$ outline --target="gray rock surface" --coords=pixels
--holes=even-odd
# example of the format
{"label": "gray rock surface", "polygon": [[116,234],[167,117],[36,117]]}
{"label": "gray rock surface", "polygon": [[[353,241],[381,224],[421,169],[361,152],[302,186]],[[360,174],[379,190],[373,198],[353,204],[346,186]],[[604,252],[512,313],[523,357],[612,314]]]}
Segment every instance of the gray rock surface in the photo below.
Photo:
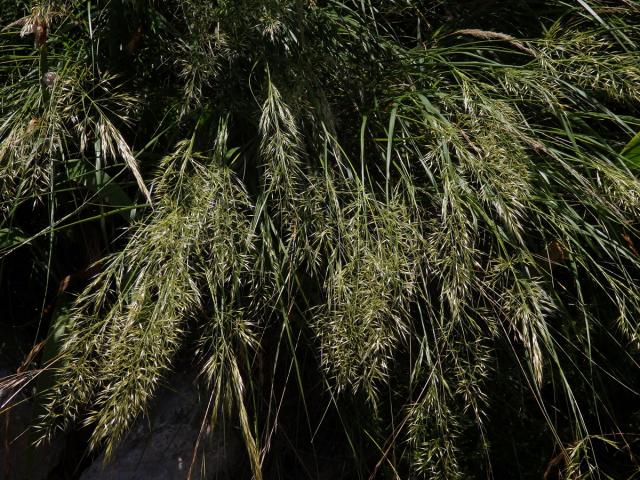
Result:
{"label": "gray rock surface", "polygon": [[[33,392],[28,388],[10,388],[0,386],[0,480],[45,480],[57,464],[64,446],[64,439],[58,439],[48,444],[44,443],[36,447],[30,446],[33,441],[34,437],[29,428],[32,423],[34,404],[31,397]],[[11,378],[15,370],[7,367],[0,367],[0,379],[6,380]]]}
{"label": "gray rock surface", "polygon": [[[149,410],[148,417],[139,419],[127,438],[122,442],[110,462],[104,465],[104,457],[100,456],[81,475],[80,480],[133,480],[186,479],[192,461],[194,449],[201,426],[204,409],[192,379],[175,378],[170,383],[173,390],[165,389],[159,392],[154,403]],[[221,479],[235,479],[241,463],[244,463],[244,449],[239,433],[232,429],[205,431],[194,466],[191,479],[196,480]]]}

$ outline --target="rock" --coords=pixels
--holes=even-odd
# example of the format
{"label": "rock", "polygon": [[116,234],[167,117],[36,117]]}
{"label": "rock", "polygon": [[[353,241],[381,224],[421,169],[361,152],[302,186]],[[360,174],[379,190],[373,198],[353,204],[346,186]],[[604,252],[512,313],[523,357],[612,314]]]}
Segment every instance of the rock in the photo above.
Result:
{"label": "rock", "polygon": [[42,480],[46,479],[58,463],[65,443],[63,438],[57,439],[49,444],[45,443],[35,447],[29,445],[35,440],[29,429],[32,423],[34,404],[30,396],[32,392],[18,387],[7,387],[7,379],[14,378],[12,374],[15,370],[7,368],[0,368],[0,378],[5,386],[0,386],[0,416],[0,476],[0,480]]}
{"label": "rock", "polygon": [[[118,448],[110,462],[104,465],[104,458],[101,454],[81,475],[80,480],[131,480],[186,479],[203,418],[204,408],[192,379],[177,378],[171,381],[172,390],[166,389],[159,392],[149,411],[148,417],[139,419],[135,426]],[[243,444],[237,430],[220,428],[213,431],[207,431],[203,436],[192,473],[192,480],[236,478],[238,470],[244,469],[245,457]]]}

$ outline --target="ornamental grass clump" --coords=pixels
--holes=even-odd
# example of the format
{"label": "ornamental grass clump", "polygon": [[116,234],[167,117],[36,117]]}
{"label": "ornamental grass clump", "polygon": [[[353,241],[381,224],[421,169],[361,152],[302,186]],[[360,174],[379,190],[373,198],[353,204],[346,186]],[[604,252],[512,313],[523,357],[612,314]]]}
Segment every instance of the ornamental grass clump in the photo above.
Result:
{"label": "ornamental grass clump", "polygon": [[[0,140],[0,231],[20,231],[21,240],[0,244],[4,262],[28,248],[48,299],[59,278],[82,267],[92,278],[75,291],[56,355],[40,365],[52,378],[52,387],[37,393],[43,412],[33,423],[40,442],[84,425],[89,433],[88,449],[111,455],[173,370],[197,370],[207,400],[203,424],[223,422],[240,427],[254,478],[316,477],[307,467],[284,468],[336,443],[346,478],[474,478],[557,471],[561,478],[616,478],[636,468],[637,398],[640,297],[640,165],[621,151],[640,126],[640,69],[638,61],[640,7],[636,1],[515,2],[323,1],[281,0],[204,3],[188,0],[84,3],[71,0],[41,3],[1,33]],[[46,38],[33,43],[26,25],[46,25]],[[36,334],[43,338],[60,327],[53,314]],[[52,85],[43,82],[43,71],[56,73]],[[65,245],[81,245],[72,261]],[[90,234],[98,250],[85,244]],[[3,270],[3,283],[15,273]]]}

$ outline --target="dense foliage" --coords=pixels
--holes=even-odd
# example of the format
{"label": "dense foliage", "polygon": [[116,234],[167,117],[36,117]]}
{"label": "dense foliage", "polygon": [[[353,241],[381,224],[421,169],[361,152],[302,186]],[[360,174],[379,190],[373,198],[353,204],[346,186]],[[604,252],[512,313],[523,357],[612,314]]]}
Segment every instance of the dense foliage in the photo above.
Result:
{"label": "dense foliage", "polygon": [[[640,419],[637,394],[640,297],[638,157],[620,154],[640,124],[640,4],[635,0],[388,1],[286,0],[189,0],[33,1],[1,1],[5,27],[0,36],[0,245],[5,346],[38,343],[11,386],[36,385],[43,409],[34,423],[40,442],[86,424],[89,449],[112,452],[171,371],[198,370],[208,402],[204,420],[240,426],[254,478],[299,478],[314,475],[294,465],[311,450],[345,459],[345,478],[540,478],[546,470],[566,478],[625,478],[637,469],[634,454]],[[27,355],[29,347],[17,347],[14,356]]]}

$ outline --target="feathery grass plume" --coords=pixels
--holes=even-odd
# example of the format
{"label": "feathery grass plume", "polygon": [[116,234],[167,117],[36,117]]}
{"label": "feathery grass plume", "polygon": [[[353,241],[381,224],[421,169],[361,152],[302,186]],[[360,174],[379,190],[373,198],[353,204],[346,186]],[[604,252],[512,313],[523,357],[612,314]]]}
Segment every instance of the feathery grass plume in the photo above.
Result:
{"label": "feathery grass plume", "polygon": [[[12,39],[2,45],[2,51],[15,60],[3,63],[0,69],[8,73],[0,88],[4,93],[1,107],[4,117],[0,129],[0,170],[2,198],[33,199],[37,200],[50,190],[56,181],[53,177],[68,167],[65,161],[86,154],[94,155],[98,164],[104,161],[104,157],[122,158],[131,171],[144,195],[149,199],[149,195],[130,147],[117,126],[127,126],[138,104],[136,97],[122,88],[115,76],[107,71],[98,72],[82,58],[91,47],[87,38],[66,38],[61,32],[73,27],[69,9],[74,6],[44,2],[35,6],[30,15],[7,27],[2,35]],[[15,42],[13,27],[22,26],[19,35],[34,34],[36,47]]]}
{"label": "feathery grass plume", "polygon": [[148,193],[131,150],[115,122],[126,125],[130,120],[129,115],[136,110],[137,99],[123,90],[114,76],[105,72],[96,79],[90,69],[73,57],[79,55],[86,46],[81,41],[66,43],[58,53],[52,46],[45,62],[53,68],[46,73],[51,82],[43,87],[37,65],[44,62],[35,52],[24,53],[20,66],[0,89],[6,94],[1,108],[6,115],[0,129],[0,188],[3,193],[4,209],[8,210],[22,200],[38,200],[50,190],[55,181],[53,177],[69,167],[63,160],[88,154],[94,156],[99,164],[109,157],[123,159],[132,172],[142,192],[148,197]]}
{"label": "feathery grass plume", "polygon": [[283,215],[285,224],[289,229],[295,228],[296,218],[296,211],[294,207],[300,195],[301,180],[303,175],[300,169],[300,160],[299,131],[292,113],[288,105],[284,102],[278,89],[269,79],[266,98],[262,107],[259,127],[261,136],[261,153],[266,162],[265,169],[265,190],[269,195],[273,196],[280,215]]}
{"label": "feathery grass plume", "polygon": [[[77,301],[73,330],[63,347],[58,387],[50,396],[50,418],[44,418],[53,428],[60,420],[73,419],[78,403],[91,402],[92,408],[87,414],[87,422],[95,425],[91,442],[94,447],[105,441],[107,454],[111,453],[132,422],[143,409],[179,347],[184,327],[188,319],[201,316],[203,291],[219,295],[224,288],[238,281],[237,272],[247,269],[246,249],[250,240],[248,222],[242,213],[249,206],[247,197],[229,169],[218,159],[204,163],[184,141],[174,154],[164,160],[157,188],[160,200],[150,221],[137,227],[125,248],[104,263],[103,270]],[[87,368],[76,370],[74,360],[78,356]],[[86,393],[79,399],[74,395],[81,391]],[[93,321],[99,315],[101,322]]]}
{"label": "feathery grass plume", "polygon": [[342,214],[344,223],[337,226],[340,243],[332,256],[335,263],[329,265],[326,282],[327,305],[317,312],[314,327],[320,341],[320,355],[329,377],[333,378],[338,392],[347,388],[356,393],[361,391],[375,407],[378,397],[378,391],[386,381],[393,364],[396,351],[408,333],[407,321],[416,283],[419,279],[421,258],[414,255],[422,246],[422,238],[406,207],[401,204],[383,204],[370,197],[360,195],[352,205],[347,204]]}

